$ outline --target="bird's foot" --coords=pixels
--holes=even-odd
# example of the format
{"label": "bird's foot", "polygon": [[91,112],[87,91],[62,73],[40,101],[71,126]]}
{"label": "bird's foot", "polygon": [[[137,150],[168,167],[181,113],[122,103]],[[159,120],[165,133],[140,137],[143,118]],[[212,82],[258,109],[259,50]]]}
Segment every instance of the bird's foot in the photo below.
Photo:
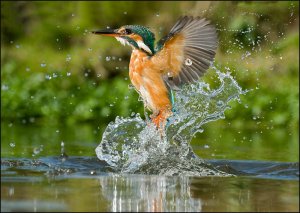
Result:
{"label": "bird's foot", "polygon": [[167,118],[169,118],[172,114],[173,113],[169,110],[164,110],[166,111],[159,111],[159,113],[158,114],[154,114],[152,118],[152,122],[154,123],[158,130],[163,131],[164,131],[165,127],[167,123]]}

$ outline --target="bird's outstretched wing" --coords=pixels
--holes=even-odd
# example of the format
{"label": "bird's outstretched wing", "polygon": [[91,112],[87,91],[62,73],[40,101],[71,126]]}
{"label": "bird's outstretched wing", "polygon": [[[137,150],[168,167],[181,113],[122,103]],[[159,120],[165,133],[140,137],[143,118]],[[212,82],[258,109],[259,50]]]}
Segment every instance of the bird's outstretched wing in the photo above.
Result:
{"label": "bird's outstretched wing", "polygon": [[171,89],[179,89],[179,86],[185,83],[190,83],[199,79],[209,67],[214,58],[217,47],[217,35],[215,27],[208,21],[199,17],[193,18],[195,17],[184,16],[179,19],[170,31],[170,33],[158,42],[156,48],[157,53],[154,60],[161,68],[164,80]]}

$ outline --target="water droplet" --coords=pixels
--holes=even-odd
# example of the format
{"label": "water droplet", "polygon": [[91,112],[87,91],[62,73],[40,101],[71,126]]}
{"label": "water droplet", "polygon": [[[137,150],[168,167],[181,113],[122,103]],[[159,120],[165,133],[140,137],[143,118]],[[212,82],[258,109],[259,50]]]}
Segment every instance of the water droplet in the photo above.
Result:
{"label": "water droplet", "polygon": [[18,49],[20,48],[20,45],[16,44],[18,45],[14,46]]}
{"label": "water droplet", "polygon": [[222,107],[224,104],[224,102],[220,100],[218,102],[217,100],[217,104],[216,102],[217,107]]}
{"label": "water droplet", "polygon": [[10,187],[9,190],[8,194],[10,195],[8,196],[14,196],[14,187]]}
{"label": "water droplet", "polygon": [[11,142],[10,145],[10,147],[14,148],[15,146],[15,142]]}
{"label": "water droplet", "polygon": [[48,65],[45,63],[41,63],[40,66],[42,67],[46,67]]}
{"label": "water droplet", "polygon": [[101,74],[97,74],[98,79],[100,76],[101,78]]}
{"label": "water droplet", "polygon": [[74,17],[76,15],[72,13],[72,17]]}
{"label": "water droplet", "polygon": [[29,120],[32,124],[33,123],[35,122],[35,118],[34,117],[30,117]]}
{"label": "water droplet", "polygon": [[30,68],[28,67],[27,66],[25,70],[28,72],[30,71]]}
{"label": "water droplet", "polygon": [[284,58],[281,56],[280,59],[281,60]]}
{"label": "water droplet", "polygon": [[66,57],[66,61],[68,62],[71,61],[71,55],[69,53]]}
{"label": "water droplet", "polygon": [[13,126],[13,123],[9,123],[8,126],[11,127]]}
{"label": "water droplet", "polygon": [[58,76],[56,75],[58,74],[54,73],[52,74],[53,78],[56,78]]}
{"label": "water droplet", "polygon": [[47,74],[46,76],[45,74],[45,78],[48,80],[51,80],[53,78],[51,76]]}
{"label": "water droplet", "polygon": [[115,105],[111,104],[108,106],[112,107]]}
{"label": "water droplet", "polygon": [[159,17],[161,15],[158,13],[157,12],[156,17]]}
{"label": "water droplet", "polygon": [[88,110],[91,112],[93,112],[93,109]]}
{"label": "water droplet", "polygon": [[185,60],[185,65],[190,66],[192,65],[192,60],[188,58]]}
{"label": "water droplet", "polygon": [[127,15],[127,11],[126,11],[122,13],[125,15]]}
{"label": "water droplet", "polygon": [[126,100],[130,97],[127,96],[125,96],[124,99]]}
{"label": "water droplet", "polygon": [[204,145],[205,150],[206,149],[210,148],[210,146],[208,145]]}
{"label": "water droplet", "polygon": [[56,42],[59,42],[59,38],[58,39],[57,37]]}
{"label": "water droplet", "polygon": [[108,55],[106,58],[106,61],[110,61],[111,59],[110,55],[109,57]]}
{"label": "water droplet", "polygon": [[86,77],[88,77],[88,73],[87,72],[83,75]]}
{"label": "water droplet", "polygon": [[90,172],[91,175],[95,175],[96,173],[97,172],[93,170],[91,171]]}
{"label": "water droplet", "polygon": [[92,48],[88,48],[88,51],[91,52],[92,50]]}
{"label": "water droplet", "polygon": [[[56,129],[56,133],[59,133],[61,131],[57,130]],[[62,141],[62,143],[63,143],[63,142]]]}
{"label": "water droplet", "polygon": [[15,41],[10,41],[10,44],[13,44],[14,42]]}
{"label": "water droplet", "polygon": [[9,89],[10,88],[6,85],[4,83],[1,87],[1,90],[5,91]]}
{"label": "water droplet", "polygon": [[39,149],[41,148],[35,147],[34,146],[33,153],[35,155],[39,154],[41,150]]}
{"label": "water droplet", "polygon": [[71,76],[71,72],[67,72],[67,76]]}

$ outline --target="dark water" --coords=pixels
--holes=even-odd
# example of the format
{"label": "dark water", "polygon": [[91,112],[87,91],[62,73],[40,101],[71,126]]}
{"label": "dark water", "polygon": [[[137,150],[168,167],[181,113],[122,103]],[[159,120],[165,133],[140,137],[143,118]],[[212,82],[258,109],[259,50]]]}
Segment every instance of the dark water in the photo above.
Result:
{"label": "dark water", "polygon": [[152,175],[122,174],[112,173],[109,165],[95,157],[41,157],[36,159],[22,158],[1,158],[1,211],[280,211],[299,211],[299,163],[292,163],[270,162],[266,161],[212,160],[205,161],[222,171],[236,175],[231,177],[164,176]]}

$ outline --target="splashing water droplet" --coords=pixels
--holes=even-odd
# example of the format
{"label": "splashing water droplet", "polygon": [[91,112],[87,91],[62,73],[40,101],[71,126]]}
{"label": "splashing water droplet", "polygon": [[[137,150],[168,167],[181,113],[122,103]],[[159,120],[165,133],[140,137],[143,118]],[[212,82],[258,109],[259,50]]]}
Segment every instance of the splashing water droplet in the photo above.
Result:
{"label": "splashing water droplet", "polygon": [[219,107],[219,108],[223,106],[224,104],[224,102],[220,100],[218,101],[217,102],[217,107]]}
{"label": "splashing water droplet", "polygon": [[106,58],[106,61],[110,61],[111,59],[110,55],[109,57],[108,55]]}
{"label": "splashing water droplet", "polygon": [[51,80],[53,78],[51,76],[47,74],[46,76],[45,74],[45,78],[48,80]]}
{"label": "splashing water droplet", "polygon": [[192,60],[188,58],[185,60],[185,65],[190,66],[192,65]]}
{"label": "splashing water droplet", "polygon": [[1,86],[1,90],[6,91],[10,88],[6,85],[4,84],[2,85]]}
{"label": "splashing water droplet", "polygon": [[14,148],[15,146],[15,142],[11,142],[10,145],[10,147]]}
{"label": "splashing water droplet", "polygon": [[[245,91],[243,91],[232,77],[229,72],[225,73],[220,72],[217,68],[213,67],[215,69],[221,84],[217,89],[211,90],[207,83],[200,81],[184,87],[179,91],[175,91],[175,97],[174,112],[172,116],[168,118],[168,123],[164,133],[157,131],[153,123],[147,119],[145,121],[137,114],[132,113],[131,117],[127,118],[118,118],[109,124],[103,134],[102,141],[96,149],[96,153],[99,159],[105,161],[113,168],[117,171],[123,172],[149,174],[172,175],[180,174],[204,176],[213,175],[227,175],[210,166],[194,154],[189,143],[197,132],[203,132],[202,126],[206,123],[224,118],[224,113],[226,109],[229,101],[238,99],[240,95],[245,94]],[[222,107],[218,107],[222,104]]]}
{"label": "splashing water droplet", "polygon": [[36,147],[34,147],[33,152],[34,155],[36,155],[40,153],[41,152],[40,148]]}
{"label": "splashing water droplet", "polygon": [[72,61],[70,60],[72,59],[70,54],[69,53],[66,57],[66,62]]}

